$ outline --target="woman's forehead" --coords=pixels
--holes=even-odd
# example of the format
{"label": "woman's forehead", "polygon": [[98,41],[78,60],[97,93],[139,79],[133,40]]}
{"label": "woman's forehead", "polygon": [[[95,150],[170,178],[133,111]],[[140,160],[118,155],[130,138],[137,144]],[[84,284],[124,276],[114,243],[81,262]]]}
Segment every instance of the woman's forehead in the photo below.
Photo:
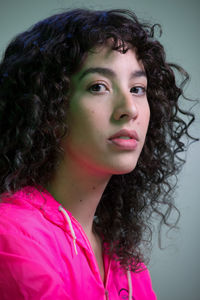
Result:
{"label": "woman's forehead", "polygon": [[82,80],[87,79],[87,76],[92,76],[92,74],[98,74],[111,79],[115,80],[127,78],[131,79],[136,78],[142,77],[146,78],[146,73],[142,62],[138,61],[134,49],[129,49],[126,53],[122,53],[116,50],[114,50],[109,46],[99,47],[95,52],[88,53],[87,57],[81,67],[71,78],[71,82],[75,84],[82,81]]}
{"label": "woman's forehead", "polygon": [[88,66],[93,65],[98,65],[98,63],[103,64],[107,64],[111,65],[119,59],[121,59],[123,55],[125,55],[124,59],[126,56],[125,54],[128,53],[128,56],[131,56],[137,59],[136,57],[136,53],[133,47],[132,48],[128,48],[128,50],[124,53],[118,50],[114,49],[113,49],[112,45],[106,44],[105,45],[97,46],[89,51],[85,56],[85,58],[82,65],[80,69],[82,70]]}

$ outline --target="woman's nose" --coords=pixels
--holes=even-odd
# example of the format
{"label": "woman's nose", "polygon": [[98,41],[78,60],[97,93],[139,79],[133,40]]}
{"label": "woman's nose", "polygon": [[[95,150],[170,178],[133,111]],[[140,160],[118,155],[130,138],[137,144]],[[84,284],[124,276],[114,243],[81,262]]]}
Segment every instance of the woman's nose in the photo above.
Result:
{"label": "woman's nose", "polygon": [[130,92],[128,93],[123,93],[120,97],[118,102],[117,100],[117,106],[115,107],[114,118],[116,120],[118,120],[124,117],[125,117],[129,120],[132,119],[136,119],[138,115],[138,108],[136,103],[133,98],[132,94]]}

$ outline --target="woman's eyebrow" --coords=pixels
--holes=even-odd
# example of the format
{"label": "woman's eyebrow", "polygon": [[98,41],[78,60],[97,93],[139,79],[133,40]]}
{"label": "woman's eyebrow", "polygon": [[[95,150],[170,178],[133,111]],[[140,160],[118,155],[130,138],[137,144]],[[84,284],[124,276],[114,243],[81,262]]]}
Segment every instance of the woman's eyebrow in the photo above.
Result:
{"label": "woman's eyebrow", "polygon": [[[78,79],[79,81],[83,79],[86,75],[90,74],[97,73],[104,76],[108,77],[112,77],[116,78],[117,76],[117,75],[112,69],[101,67],[95,67],[93,68],[89,68],[85,70],[84,71],[80,76]],[[132,79],[140,77],[147,77],[145,71],[143,70],[136,70],[131,73],[130,79]]]}

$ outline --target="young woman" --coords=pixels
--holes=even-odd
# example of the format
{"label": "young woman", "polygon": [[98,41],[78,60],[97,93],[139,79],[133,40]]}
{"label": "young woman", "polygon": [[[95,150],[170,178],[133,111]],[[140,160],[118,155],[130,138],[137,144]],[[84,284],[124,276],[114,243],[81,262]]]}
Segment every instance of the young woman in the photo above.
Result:
{"label": "young woman", "polygon": [[[178,100],[183,94],[182,88],[188,77],[184,70],[165,61],[165,53],[163,47],[154,37],[154,27],[140,22],[133,12],[124,10],[97,11],[77,9],[52,16],[36,24],[29,30],[17,36],[9,45],[0,66],[0,167],[0,190],[1,194],[0,215],[0,292],[2,300],[21,299],[58,299],[120,299],[149,300],[156,299],[146,266],[151,240],[151,215],[156,212],[161,218],[161,223],[173,227],[168,221],[171,211],[176,209],[173,203],[172,194],[174,187],[170,178],[179,172],[183,162],[177,154],[186,149],[181,139],[184,134],[189,138],[188,128],[194,119],[193,115],[179,108]],[[173,70],[174,69],[186,77],[181,86],[177,86]],[[181,116],[188,116],[188,124]]]}

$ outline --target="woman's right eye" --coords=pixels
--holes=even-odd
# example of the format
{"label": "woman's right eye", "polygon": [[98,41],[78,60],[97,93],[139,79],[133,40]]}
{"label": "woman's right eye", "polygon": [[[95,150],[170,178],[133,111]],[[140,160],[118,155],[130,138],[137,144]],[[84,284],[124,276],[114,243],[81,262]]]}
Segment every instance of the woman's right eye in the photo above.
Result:
{"label": "woman's right eye", "polygon": [[88,90],[93,93],[103,93],[107,91],[108,90],[106,86],[104,84],[100,83],[95,83],[97,84],[92,84],[94,85],[90,86]]}

